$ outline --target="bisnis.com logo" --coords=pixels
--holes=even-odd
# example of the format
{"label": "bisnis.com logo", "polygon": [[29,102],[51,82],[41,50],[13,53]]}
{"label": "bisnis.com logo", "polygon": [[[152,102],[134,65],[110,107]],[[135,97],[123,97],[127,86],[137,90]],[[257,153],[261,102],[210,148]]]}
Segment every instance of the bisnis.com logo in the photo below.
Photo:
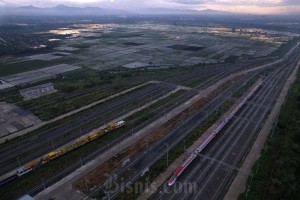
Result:
{"label": "bisnis.com logo", "polygon": [[117,174],[113,174],[111,175],[107,174],[106,176],[108,177],[106,182],[105,185],[104,191],[108,192],[112,194],[117,192],[122,193],[138,193],[140,194],[144,192],[147,193],[153,193],[157,192],[162,193],[182,193],[189,194],[196,193],[197,191],[197,183],[195,182],[182,182],[178,181],[173,185],[170,187],[166,181],[162,186],[161,185],[158,189],[153,183],[152,185],[148,178],[145,178],[144,181],[138,181],[133,183],[129,183],[124,180],[124,178],[118,178]]}

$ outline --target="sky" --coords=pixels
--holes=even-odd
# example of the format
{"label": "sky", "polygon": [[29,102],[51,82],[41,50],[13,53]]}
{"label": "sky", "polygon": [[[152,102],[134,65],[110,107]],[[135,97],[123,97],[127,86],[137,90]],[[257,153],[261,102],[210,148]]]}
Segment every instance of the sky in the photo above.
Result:
{"label": "sky", "polygon": [[187,9],[192,10],[204,10],[209,9],[233,12],[237,13],[252,14],[295,14],[300,13],[300,0],[46,0],[48,1],[40,0],[0,0],[0,6],[20,6],[31,5],[39,7],[53,7],[59,4],[62,4],[70,6],[78,6],[82,7],[89,6],[93,6],[105,8],[110,8],[126,10],[133,11],[141,9],[153,8],[168,9],[178,9],[183,10]]}

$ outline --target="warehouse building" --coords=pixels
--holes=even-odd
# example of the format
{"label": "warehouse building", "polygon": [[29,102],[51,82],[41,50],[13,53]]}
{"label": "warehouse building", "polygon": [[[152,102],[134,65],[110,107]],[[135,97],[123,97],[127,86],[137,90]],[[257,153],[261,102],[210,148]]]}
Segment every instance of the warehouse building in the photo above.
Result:
{"label": "warehouse building", "polygon": [[24,100],[27,100],[37,98],[41,96],[47,95],[52,93],[55,92],[56,92],[52,83],[47,83],[45,84],[44,84],[28,88],[20,90],[20,94],[24,97]]}

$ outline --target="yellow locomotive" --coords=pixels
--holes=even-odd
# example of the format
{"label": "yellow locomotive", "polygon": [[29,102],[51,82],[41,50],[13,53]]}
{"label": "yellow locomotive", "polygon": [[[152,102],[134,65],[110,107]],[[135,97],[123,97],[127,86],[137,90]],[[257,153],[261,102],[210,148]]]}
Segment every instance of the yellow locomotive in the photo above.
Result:
{"label": "yellow locomotive", "polygon": [[67,153],[84,145],[106,134],[107,133],[119,128],[120,127],[125,125],[125,121],[122,120],[118,122],[113,122],[103,129],[101,129],[95,132],[90,133],[72,141],[61,147],[60,147],[53,151],[48,153],[45,155],[41,157],[27,163],[17,169],[17,176],[21,176],[45,164],[52,160],[53,160]]}

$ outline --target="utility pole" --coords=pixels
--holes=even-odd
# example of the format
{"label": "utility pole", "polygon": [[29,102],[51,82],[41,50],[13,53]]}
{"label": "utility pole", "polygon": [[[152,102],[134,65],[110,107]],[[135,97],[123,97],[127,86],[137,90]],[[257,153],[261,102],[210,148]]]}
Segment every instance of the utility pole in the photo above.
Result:
{"label": "utility pole", "polygon": [[253,173],[251,176],[250,184],[248,185],[247,186],[246,199],[249,191],[250,192],[251,187],[253,178]]}
{"label": "utility pole", "polygon": [[259,166],[259,161],[258,163],[255,174],[257,174],[257,173]]}
{"label": "utility pole", "polygon": [[146,136],[146,151],[148,151],[149,144],[148,143],[148,136]]}
{"label": "utility pole", "polygon": [[17,156],[17,161],[20,168],[21,166],[21,165]]}
{"label": "utility pole", "polygon": [[271,136],[270,138],[272,139],[275,129],[277,126],[279,115],[277,115],[275,123],[273,125]]}
{"label": "utility pole", "polygon": [[89,191],[89,189],[87,183],[86,178],[84,178],[85,182],[85,184],[87,192]]}
{"label": "utility pole", "polygon": [[42,183],[45,191],[45,188],[46,190],[45,184],[43,179],[42,177]]}
{"label": "utility pole", "polygon": [[52,140],[51,144],[52,143],[53,152],[55,150],[53,140]]}
{"label": "utility pole", "polygon": [[[110,200],[110,195],[109,190],[108,192],[104,192],[106,195],[108,200]],[[122,196],[122,198],[123,198],[123,197]]]}
{"label": "utility pole", "polygon": [[166,143],[165,144],[167,148],[167,166],[168,166],[169,152],[169,145],[170,144]]}

